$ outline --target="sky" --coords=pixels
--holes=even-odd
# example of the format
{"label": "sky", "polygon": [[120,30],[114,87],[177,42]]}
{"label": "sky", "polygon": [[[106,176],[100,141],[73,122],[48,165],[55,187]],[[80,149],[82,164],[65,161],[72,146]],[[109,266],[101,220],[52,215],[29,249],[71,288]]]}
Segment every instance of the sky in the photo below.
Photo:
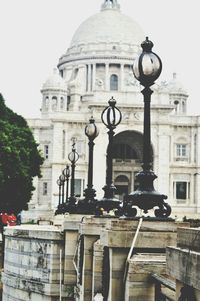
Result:
{"label": "sky", "polygon": [[[102,0],[0,0],[0,10],[1,14],[0,21],[0,93],[2,93],[6,101],[6,105],[19,114],[26,118],[35,118],[40,117],[40,111],[42,95],[40,91],[43,83],[52,72],[53,68],[57,66],[58,61],[61,55],[66,52],[75,31],[82,22],[92,15],[100,11]],[[148,37],[153,41],[154,45],[153,51],[159,55],[163,63],[163,70],[160,79],[169,81],[172,77],[173,72],[177,72],[177,78],[181,82],[188,92],[189,96],[188,101],[188,114],[200,114],[200,104],[199,89],[200,81],[199,72],[200,68],[199,49],[200,40],[199,35],[200,27],[199,8],[198,0],[170,0],[166,1],[162,0],[119,0],[122,13],[131,17],[141,26]]]}

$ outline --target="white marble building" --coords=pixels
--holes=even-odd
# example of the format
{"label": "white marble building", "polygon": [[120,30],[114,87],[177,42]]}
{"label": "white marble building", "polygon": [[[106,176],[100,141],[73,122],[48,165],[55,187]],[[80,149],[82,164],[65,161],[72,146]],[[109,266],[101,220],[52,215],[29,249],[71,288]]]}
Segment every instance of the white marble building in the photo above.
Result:
{"label": "white marble building", "polygon": [[[43,177],[34,181],[36,189],[29,205],[31,216],[41,216],[55,209],[58,203],[58,188],[56,181],[68,161],[68,155],[71,150],[72,136],[77,138],[77,150],[80,156],[76,168],[76,182],[75,193],[82,195],[87,183],[88,141],[84,133],[85,126],[92,114],[100,130],[100,134],[95,141],[94,158],[94,187],[97,192],[97,198],[104,196],[102,188],[105,184],[107,133],[105,126],[101,123],[101,112],[107,105],[109,100],[113,95],[123,115],[122,121],[115,131],[115,151],[113,179],[120,199],[124,193],[133,191],[137,186],[134,175],[141,169],[143,129],[143,99],[140,86],[133,76],[132,67],[134,59],[141,50],[140,45],[145,38],[145,34],[139,25],[130,18],[122,14],[117,0],[105,0],[99,13],[92,16],[82,23],[74,34],[70,46],[60,58],[57,67],[44,84],[41,91],[42,95],[41,118],[28,120],[45,158],[42,170]],[[179,211],[183,215],[200,213],[200,116],[187,116],[187,102],[188,94],[179,82],[174,74],[171,81],[156,84],[153,88],[154,92],[152,98],[152,143],[154,171],[158,177],[154,182],[156,190],[168,195],[168,203],[172,206],[174,214]]]}

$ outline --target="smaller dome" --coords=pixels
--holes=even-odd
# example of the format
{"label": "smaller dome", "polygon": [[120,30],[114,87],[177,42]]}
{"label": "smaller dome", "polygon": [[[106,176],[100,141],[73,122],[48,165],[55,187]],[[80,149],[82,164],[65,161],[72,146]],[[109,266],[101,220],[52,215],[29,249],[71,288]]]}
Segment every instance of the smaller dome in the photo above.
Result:
{"label": "smaller dome", "polygon": [[185,88],[183,87],[182,83],[180,83],[177,79],[177,74],[175,73],[173,73],[173,79],[169,82],[167,86],[168,86],[168,89],[170,93],[174,93],[187,94],[187,92]]}
{"label": "smaller dome", "polygon": [[42,87],[42,91],[50,89],[57,90],[67,90],[67,87],[65,82],[63,78],[60,76],[57,68],[54,68],[53,70],[53,74],[47,78],[47,79],[43,85]]}

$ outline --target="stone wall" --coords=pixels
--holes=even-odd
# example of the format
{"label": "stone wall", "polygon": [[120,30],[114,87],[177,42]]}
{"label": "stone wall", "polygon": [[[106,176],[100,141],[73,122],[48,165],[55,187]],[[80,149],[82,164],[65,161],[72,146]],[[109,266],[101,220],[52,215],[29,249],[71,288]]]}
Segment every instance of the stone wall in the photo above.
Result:
{"label": "stone wall", "polygon": [[[9,227],[5,228],[5,247],[4,270],[2,274],[3,286],[3,301],[8,301],[12,300],[21,301],[41,301],[54,301],[59,300],[60,280],[63,281],[63,266],[64,244],[63,233],[57,228],[53,226],[36,226],[30,225],[28,226],[23,226]],[[60,274],[60,259],[62,269]]]}
{"label": "stone wall", "polygon": [[179,228],[177,236],[177,246],[173,246],[167,247],[167,270],[168,274],[172,276],[176,281],[176,300],[180,300],[179,299],[181,295],[184,291],[189,294],[192,301],[200,301],[200,248],[200,228]]}
{"label": "stone wall", "polygon": [[[137,219],[122,219],[112,216],[105,216],[99,217],[75,215],[55,216],[54,225],[24,225],[13,227],[6,227],[5,232],[5,253],[4,270],[2,275],[3,283],[3,301],[59,301],[61,292],[62,301],[91,301],[95,300],[118,301],[155,301],[155,284],[150,277],[152,273],[166,275],[166,258],[165,251],[167,245],[175,245],[177,238],[177,228],[188,224],[186,223],[177,223],[170,219],[166,220],[146,219],[141,222]],[[188,239],[179,243],[184,247]],[[133,252],[129,252],[133,244]],[[198,243],[193,245],[198,249]],[[137,231],[140,224],[139,232]]]}

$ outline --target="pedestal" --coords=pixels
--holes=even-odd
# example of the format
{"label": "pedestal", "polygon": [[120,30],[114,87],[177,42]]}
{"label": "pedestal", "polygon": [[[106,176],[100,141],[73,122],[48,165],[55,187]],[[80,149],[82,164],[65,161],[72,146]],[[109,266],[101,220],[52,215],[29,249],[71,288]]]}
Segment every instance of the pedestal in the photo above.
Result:
{"label": "pedestal", "polygon": [[185,293],[189,292],[190,298],[195,301],[200,301],[200,248],[200,233],[199,228],[178,228],[177,242],[177,246],[171,247],[167,247],[167,271],[169,275],[173,277],[176,281],[176,300],[178,300],[185,289]]}

